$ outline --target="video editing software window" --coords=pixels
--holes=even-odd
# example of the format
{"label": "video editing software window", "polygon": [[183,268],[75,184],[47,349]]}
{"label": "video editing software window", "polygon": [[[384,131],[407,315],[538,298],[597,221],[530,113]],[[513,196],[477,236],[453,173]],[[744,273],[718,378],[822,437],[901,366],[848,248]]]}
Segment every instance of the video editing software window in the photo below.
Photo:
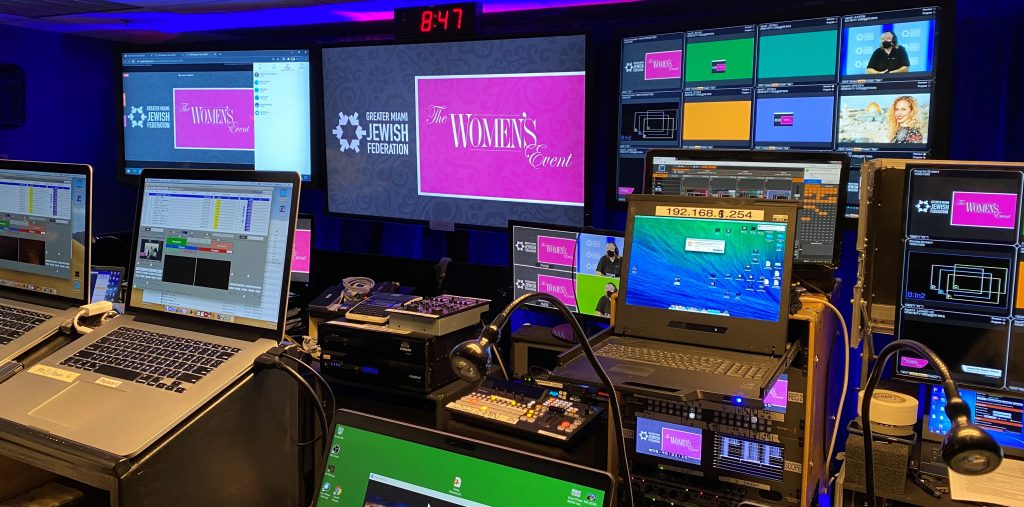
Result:
{"label": "video editing software window", "polygon": [[[1020,170],[981,170],[950,168],[934,168],[919,165],[908,167],[908,185],[904,234],[905,250],[903,266],[901,304],[897,320],[896,338],[920,341],[934,350],[949,366],[956,378],[964,384],[1024,392],[1024,281],[1021,277],[1024,246],[1020,221],[1021,198],[1024,173]],[[896,372],[905,378],[938,380],[925,360],[903,352],[897,357]]]}
{"label": "video editing software window", "polygon": [[802,201],[803,207],[799,210],[794,252],[795,263],[830,264],[834,259],[837,225],[842,212],[839,208],[839,197],[843,163],[801,162],[751,162],[703,160],[689,160],[673,157],[654,157],[651,172],[651,191],[655,194],[713,197],[735,197],[769,199],[790,199]]}
{"label": "video editing software window", "polygon": [[288,184],[194,180],[148,179],[143,199],[131,299],[132,306],[271,329],[277,328],[284,271],[288,261],[288,232],[293,188]]}
{"label": "video editing software window", "polygon": [[[629,270],[629,284],[625,296],[625,304],[637,306],[775,322],[780,320],[782,291],[789,288],[782,286],[787,227],[785,223],[768,221],[677,217],[667,216],[636,216],[633,223]],[[744,210],[729,210],[738,213],[750,213]]]}
{"label": "video editing software window", "polygon": [[[624,38],[621,51],[620,105],[616,195],[620,200],[644,188],[644,154],[650,148],[671,147],[836,151],[859,154],[858,160],[894,154],[899,157],[922,158],[930,153],[931,101],[935,72],[938,7],[768,23]],[[846,215],[856,215],[857,199],[853,198]]]}
{"label": "video editing software window", "polygon": [[[620,276],[622,263],[623,237],[589,232],[580,233],[569,229],[558,230],[514,225],[512,229],[514,298],[529,292],[542,292],[555,296],[573,311],[585,315],[608,318],[611,312],[611,298],[619,289]],[[542,300],[537,306],[548,306]]]}
{"label": "video editing software window", "polygon": [[124,157],[125,175],[139,175],[144,168],[205,168],[298,171],[305,182],[311,179],[310,75],[308,50],[267,50],[263,51],[215,51],[128,53],[122,55]]}
{"label": "video editing software window", "polygon": [[35,172],[3,169],[0,164],[0,285],[66,297],[81,298],[88,287],[88,274],[85,270],[86,216],[87,210],[87,179],[85,175]]}

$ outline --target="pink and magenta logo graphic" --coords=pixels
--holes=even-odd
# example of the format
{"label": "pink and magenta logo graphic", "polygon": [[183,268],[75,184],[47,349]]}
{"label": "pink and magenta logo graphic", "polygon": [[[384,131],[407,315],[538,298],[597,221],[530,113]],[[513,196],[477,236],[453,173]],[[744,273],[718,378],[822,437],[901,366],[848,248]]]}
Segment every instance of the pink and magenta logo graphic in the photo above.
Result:
{"label": "pink and magenta logo graphic", "polygon": [[173,92],[174,108],[174,145],[176,149],[247,150],[255,150],[254,115],[254,91],[250,88],[209,88],[181,89],[175,88]]}
{"label": "pink and magenta logo graphic", "polygon": [[555,277],[546,275],[538,275],[537,278],[538,291],[544,293],[554,296],[569,307],[576,307],[575,290],[573,280],[566,278]]}
{"label": "pink and magenta logo graphic", "polygon": [[311,230],[296,230],[295,233],[291,270],[292,272],[305,273],[310,273]]}
{"label": "pink and magenta logo graphic", "polygon": [[546,236],[537,236],[537,262],[545,264],[551,264],[565,266],[574,266],[576,258],[576,241],[572,239],[561,238]]}
{"label": "pink and magenta logo graphic", "polygon": [[702,438],[700,433],[693,433],[686,431],[668,428],[662,428],[662,451],[673,454],[699,463],[701,459],[701,442]]}
{"label": "pink and magenta logo graphic", "polygon": [[924,359],[906,356],[900,356],[900,365],[907,368],[921,369],[927,367],[929,363],[926,359]]}
{"label": "pink and magenta logo graphic", "polygon": [[764,398],[763,403],[766,405],[775,407],[786,408],[788,400],[788,379],[779,379],[773,386]]}
{"label": "pink and magenta logo graphic", "polygon": [[666,51],[646,53],[645,57],[644,76],[644,80],[680,79],[682,66],[682,50],[673,50],[671,51]]}
{"label": "pink and magenta logo graphic", "polygon": [[542,203],[582,206],[584,198],[585,95],[585,74],[581,72],[540,74],[513,74],[493,76],[421,76],[416,78],[417,122],[417,158],[419,195]]}
{"label": "pink and magenta logo graphic", "polygon": [[1015,227],[1017,208],[1017,195],[1003,193],[953,192],[951,220],[951,225],[956,226],[989,228],[1010,229]]}

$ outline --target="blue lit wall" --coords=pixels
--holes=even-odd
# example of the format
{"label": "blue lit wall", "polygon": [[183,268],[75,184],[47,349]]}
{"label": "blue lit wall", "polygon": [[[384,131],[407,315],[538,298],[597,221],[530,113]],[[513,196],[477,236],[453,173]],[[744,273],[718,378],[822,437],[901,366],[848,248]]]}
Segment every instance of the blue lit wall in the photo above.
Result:
{"label": "blue lit wall", "polygon": [[119,88],[118,66],[114,43],[48,32],[0,26],[0,62],[20,65],[25,70],[27,85],[26,125],[17,129],[0,131],[0,154],[9,158],[92,164],[94,169],[94,230],[98,233],[130,229],[134,213],[134,190],[123,187],[117,181],[119,130],[118,120],[120,108],[117,92]]}

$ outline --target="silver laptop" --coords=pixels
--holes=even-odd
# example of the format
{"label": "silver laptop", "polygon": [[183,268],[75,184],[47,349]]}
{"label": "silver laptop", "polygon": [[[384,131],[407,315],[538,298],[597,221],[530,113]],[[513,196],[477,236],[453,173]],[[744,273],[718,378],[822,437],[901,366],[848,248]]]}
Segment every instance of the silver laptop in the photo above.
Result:
{"label": "silver laptop", "polygon": [[91,168],[87,165],[0,160],[0,365],[18,360],[54,334],[62,323],[74,317],[80,306],[87,303],[89,284],[91,236]]}
{"label": "silver laptop", "polygon": [[300,181],[297,173],[242,171],[145,170],[141,179],[125,316],[107,322],[88,335],[0,385],[0,418],[123,457],[134,457],[251,369],[254,359],[277,344],[282,339],[292,243]]}

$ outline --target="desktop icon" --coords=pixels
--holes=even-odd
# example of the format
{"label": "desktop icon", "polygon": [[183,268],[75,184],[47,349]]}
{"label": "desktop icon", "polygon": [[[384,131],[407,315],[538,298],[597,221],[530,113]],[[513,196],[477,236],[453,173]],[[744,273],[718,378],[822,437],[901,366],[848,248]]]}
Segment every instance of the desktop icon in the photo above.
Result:
{"label": "desktop icon", "polygon": [[331,485],[329,482],[325,482],[323,483],[321,491],[324,492],[328,492],[330,489]]}
{"label": "desktop icon", "polygon": [[340,445],[336,444],[332,446],[331,450],[331,454],[337,456],[340,452]]}
{"label": "desktop icon", "polygon": [[458,476],[454,478],[453,485],[456,488],[461,488],[462,482],[462,478]]}

